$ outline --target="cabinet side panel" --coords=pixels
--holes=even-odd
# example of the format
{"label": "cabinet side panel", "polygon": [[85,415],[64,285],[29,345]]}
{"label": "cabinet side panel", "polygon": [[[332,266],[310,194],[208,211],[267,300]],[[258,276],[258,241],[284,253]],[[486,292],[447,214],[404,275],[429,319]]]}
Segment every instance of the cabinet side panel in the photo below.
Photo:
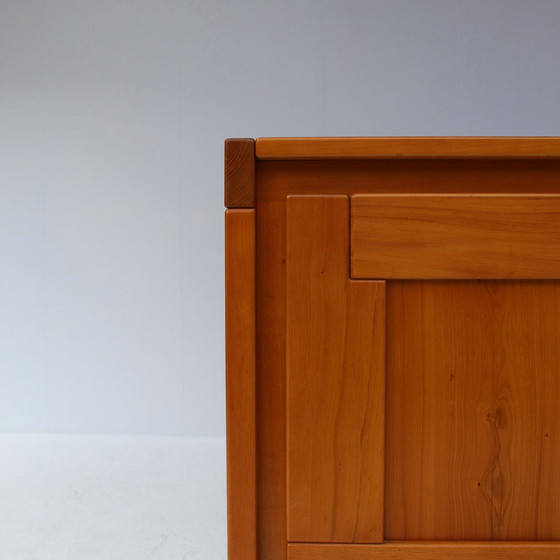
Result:
{"label": "cabinet side panel", "polygon": [[225,217],[226,249],[226,381],[228,490],[228,560],[256,560],[256,419],[255,412],[256,400],[255,353],[255,210],[228,210]]}
{"label": "cabinet side panel", "polygon": [[289,197],[287,203],[287,407],[288,537],[289,541],[374,543],[383,541],[384,430],[385,282],[357,282],[349,280],[349,202],[346,196],[321,197]]}

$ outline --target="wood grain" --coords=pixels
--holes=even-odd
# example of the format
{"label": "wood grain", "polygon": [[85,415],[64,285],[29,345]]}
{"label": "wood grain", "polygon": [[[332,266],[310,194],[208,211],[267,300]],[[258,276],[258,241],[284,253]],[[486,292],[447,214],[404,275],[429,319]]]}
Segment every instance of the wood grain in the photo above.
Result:
{"label": "wood grain", "polygon": [[225,181],[224,200],[226,208],[254,208],[255,204],[255,147],[253,139],[227,139],[225,142],[225,162],[224,177]]}
{"label": "wood grain", "polygon": [[256,143],[256,156],[260,159],[330,159],[357,158],[467,158],[478,157],[493,158],[560,157],[560,137],[357,137],[335,138],[298,137],[294,138],[257,138]]}
{"label": "wood grain", "polygon": [[358,278],[411,279],[533,279],[560,278],[560,195],[398,195],[360,195],[352,198],[352,277]]}
{"label": "wood grain", "polygon": [[287,205],[287,383],[288,539],[292,541],[347,542],[379,542],[383,541],[384,393],[385,320],[384,282],[351,282],[348,277],[349,200],[343,197],[290,197]]}
{"label": "wood grain", "polygon": [[387,282],[387,416],[385,536],[387,540],[551,540],[560,539],[560,330],[560,281],[512,281],[404,282]]}
{"label": "wood grain", "polygon": [[286,303],[286,206],[285,201],[257,203],[257,401],[257,417],[258,470],[257,474],[258,492],[258,560],[286,560],[286,543],[287,539],[286,516],[286,374],[285,366]]}
{"label": "wood grain", "polygon": [[227,420],[227,483],[228,505],[228,560],[257,560],[256,537],[257,526],[256,509],[256,433],[255,304],[255,210],[227,210],[225,218],[226,248],[225,272],[226,276],[226,398]]}
{"label": "wood grain", "polygon": [[527,542],[505,543],[459,542],[447,543],[441,542],[435,543],[426,542],[422,543],[388,543],[370,546],[364,545],[316,545],[294,544],[288,545],[288,560],[557,560],[560,556],[560,543],[533,543]]}
{"label": "wood grain", "polygon": [[[285,367],[286,307],[286,228],[286,197],[294,194],[317,195],[352,195],[362,193],[560,193],[560,160],[553,157],[494,158],[490,157],[396,158],[389,156],[375,159],[255,160],[254,189],[257,229],[256,248],[257,252],[256,285],[257,301],[257,360],[256,381],[257,403],[257,528],[257,560],[286,560],[287,551],[303,545],[287,545],[286,510],[286,373]],[[540,538],[546,538],[545,534],[557,520],[553,507],[553,498],[547,499],[546,494],[559,488],[560,483],[546,465],[560,464],[555,444],[543,448],[542,461],[545,466],[545,474],[539,491],[543,505],[536,514],[545,525]],[[501,557],[495,547],[490,557],[485,547],[474,551],[468,560],[487,558],[518,558],[513,550],[526,545],[516,542],[506,544]],[[532,548],[529,557],[539,559],[542,552],[547,560],[560,557],[556,548],[550,553],[541,548]],[[331,559],[328,550],[340,551],[339,545],[321,545],[316,557]],[[559,401],[556,388],[552,384],[551,393],[544,401],[544,409]],[[351,545],[349,555],[372,548],[366,545]],[[247,533],[238,532],[240,543],[245,537],[249,544],[254,541],[250,528]],[[445,558],[462,560],[454,547]],[[432,550],[417,558],[434,558]],[[405,443],[399,440],[394,445],[400,446],[405,454]],[[410,364],[413,380],[418,370]],[[485,351],[491,355],[490,342]],[[541,352],[549,352],[546,343]],[[551,362],[557,354],[552,350]],[[242,558],[253,558],[250,553]],[[544,339],[551,340],[550,333]],[[423,400],[422,394],[416,398]]]}
{"label": "wood grain", "polygon": [[311,195],[375,193],[535,193],[560,192],[560,159],[542,159],[389,159],[367,160],[287,160],[283,161],[257,160],[256,165],[258,180],[256,195],[261,201],[282,201],[289,195],[304,194]]}

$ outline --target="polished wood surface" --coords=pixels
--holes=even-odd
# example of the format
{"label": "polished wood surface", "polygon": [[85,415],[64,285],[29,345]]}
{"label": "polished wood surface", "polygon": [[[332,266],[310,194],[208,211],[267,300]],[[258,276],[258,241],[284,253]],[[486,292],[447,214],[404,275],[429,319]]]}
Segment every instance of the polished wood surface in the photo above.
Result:
{"label": "polished wood surface", "polygon": [[423,195],[390,195],[360,195],[352,198],[352,224],[351,228],[352,274],[353,278],[418,279],[537,279],[560,278],[560,195],[463,195],[459,194]]}
{"label": "polished wood surface", "polygon": [[560,540],[560,312],[560,281],[487,281],[427,282],[387,281],[387,398],[385,539],[392,540]]}
{"label": "polished wood surface", "polygon": [[256,156],[260,159],[333,159],[356,158],[492,158],[560,157],[560,137],[360,137],[332,138],[296,137],[294,138],[257,138],[256,143]]}
{"label": "polished wood surface", "polygon": [[560,159],[382,159],[378,160],[325,160],[269,161],[257,160],[256,165],[258,181],[256,196],[261,202],[285,200],[286,196],[298,194],[319,195],[333,194],[400,193],[516,193],[531,194],[560,192]]}
{"label": "polished wood surface", "polygon": [[256,538],[256,405],[255,330],[255,210],[227,210],[225,218],[226,250],[225,272],[226,276],[226,374],[227,448],[228,542],[228,560],[257,560]]}
{"label": "polished wood surface", "polygon": [[287,205],[287,441],[288,537],[289,541],[370,543],[383,541],[385,318],[385,282],[353,282],[348,279],[349,202],[346,196],[326,197],[289,197]]}
{"label": "polished wood surface", "polygon": [[224,194],[225,206],[228,208],[254,208],[255,204],[255,143],[253,139],[228,139],[225,141],[224,188]]}
{"label": "polished wood surface", "polygon": [[507,543],[457,542],[450,543],[439,542],[425,543],[389,543],[371,546],[363,545],[316,545],[294,544],[288,545],[288,560],[557,560],[560,556],[560,543],[533,543],[529,542]]}
{"label": "polished wood surface", "polygon": [[[253,403],[252,391],[256,393],[256,446],[249,437],[239,460],[249,468],[238,470],[229,459],[228,480],[245,480],[239,471],[245,470],[256,483],[256,507],[251,489],[230,494],[230,559],[286,560],[288,555],[317,548],[312,559],[344,560],[367,559],[370,553],[388,555],[371,558],[463,560],[559,559],[558,544],[525,544],[518,542],[449,543],[435,543],[424,550],[425,542],[366,544],[288,544],[287,477],[286,309],[286,199],[292,195],[313,196],[410,193],[533,194],[560,193],[560,158],[543,153],[510,157],[449,155],[441,157],[398,157],[387,155],[370,159],[309,159],[279,160],[253,159],[254,171],[253,192],[256,224],[256,289],[256,365],[254,382],[239,390],[239,400],[243,392]],[[421,361],[415,366],[407,355],[403,355],[412,387],[423,389],[415,395],[387,369],[389,384],[402,383],[403,391],[399,396],[388,391],[391,409],[385,417],[393,423],[399,399],[426,403],[426,416],[417,412],[418,403],[411,407],[411,420],[404,413],[393,428],[387,423],[387,464],[395,462],[395,476],[408,486],[416,482],[415,492],[428,494],[426,487],[421,489],[424,471],[432,481],[433,472],[443,473],[439,481],[427,484],[436,494],[418,506],[416,493],[410,493],[411,514],[397,512],[406,505],[407,494],[397,489],[398,483],[386,481],[387,520],[412,515],[404,524],[413,536],[419,509],[437,512],[430,500],[439,504],[445,491],[457,511],[444,525],[455,530],[469,525],[472,494],[463,486],[446,489],[446,485],[471,479],[472,467],[479,471],[478,445],[473,452],[472,437],[481,441],[481,449],[500,457],[499,463],[486,461],[486,489],[482,479],[480,488],[488,494],[481,516],[487,521],[497,512],[490,534],[501,527],[506,533],[522,526],[521,517],[531,518],[527,527],[540,539],[548,539],[559,525],[554,500],[560,484],[554,466],[560,464],[556,441],[559,428],[554,428],[558,391],[552,371],[560,342],[553,334],[559,330],[551,312],[558,314],[555,291],[547,287],[541,296],[529,297],[529,302],[539,311],[545,304],[538,299],[550,299],[539,320],[531,316],[521,296],[495,294],[497,306],[503,300],[507,310],[517,297],[520,301],[518,319],[499,311],[492,315],[485,304],[481,307],[490,318],[489,323],[469,327],[459,320],[448,321],[448,328],[457,333],[457,340],[448,339],[447,364],[471,360],[504,366],[480,386],[480,399],[487,399],[490,393],[514,406],[484,420],[485,428],[467,429],[468,413],[456,404],[455,423],[449,420],[448,407],[443,407],[442,443],[433,418],[440,406],[429,393],[440,389]],[[422,318],[417,310],[423,300],[418,293],[411,299],[405,297],[426,338],[420,343],[418,331],[410,340],[417,356],[423,346],[434,349],[433,339],[440,336],[438,328],[432,333],[429,316]],[[519,348],[508,353],[506,337],[517,321],[528,321],[528,325],[516,339]],[[451,453],[445,449],[451,429],[464,434],[467,452],[456,443]],[[442,464],[459,465],[460,475],[442,467],[430,467],[436,449],[441,451]],[[475,326],[489,336],[480,335],[480,348],[468,359]],[[524,380],[511,373],[517,362],[527,378],[526,396],[520,398]],[[424,283],[392,280],[387,283],[389,307],[394,286]],[[495,284],[552,285],[549,281],[499,282]],[[407,423],[422,442],[417,444],[403,434]],[[433,282],[424,284],[483,285],[494,282]],[[418,474],[415,451],[422,446],[422,474]],[[390,346],[392,324],[390,308],[386,322]],[[231,338],[239,345],[246,346],[245,335]],[[475,291],[475,300],[469,300],[474,313],[480,293]],[[531,493],[536,496],[536,505],[523,500]],[[233,429],[228,409],[228,440]],[[348,284],[370,283],[370,280],[348,280]],[[546,392],[542,387],[542,376],[549,380]],[[256,452],[253,477],[250,457]],[[507,326],[500,339],[500,320]],[[519,474],[524,468],[528,474],[521,482]],[[434,308],[443,314],[444,302]],[[536,386],[528,381],[538,374]],[[534,437],[525,445],[531,429]],[[514,480],[521,490],[511,489]],[[332,507],[326,514],[333,521]],[[234,204],[250,204],[249,199]],[[252,552],[256,538],[256,556]],[[409,556],[402,556],[403,546]]]}
{"label": "polished wood surface", "polygon": [[285,201],[275,202],[257,204],[257,417],[257,431],[258,463],[257,468],[258,510],[258,560],[285,560],[287,535],[286,522],[286,379],[285,358],[286,312],[286,206]]}

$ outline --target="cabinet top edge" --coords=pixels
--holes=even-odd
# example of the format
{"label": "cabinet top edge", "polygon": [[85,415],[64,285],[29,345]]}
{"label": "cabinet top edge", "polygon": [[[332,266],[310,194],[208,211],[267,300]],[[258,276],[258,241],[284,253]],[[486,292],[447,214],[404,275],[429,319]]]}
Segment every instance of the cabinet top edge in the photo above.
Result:
{"label": "cabinet top edge", "polygon": [[256,138],[255,149],[257,159],[266,160],[346,159],[426,158],[560,158],[560,137],[554,136],[522,137],[486,137],[275,137]]}

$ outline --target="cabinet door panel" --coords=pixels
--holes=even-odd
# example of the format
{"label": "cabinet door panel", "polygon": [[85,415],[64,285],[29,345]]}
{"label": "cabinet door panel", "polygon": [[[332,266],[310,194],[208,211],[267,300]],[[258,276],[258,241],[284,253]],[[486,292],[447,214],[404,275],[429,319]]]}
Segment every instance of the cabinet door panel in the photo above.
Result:
{"label": "cabinet door panel", "polygon": [[386,539],[391,540],[560,540],[560,412],[559,408],[560,342],[560,281],[414,281],[387,282],[387,400]]}
{"label": "cabinet door panel", "polygon": [[[328,544],[345,544],[348,558],[370,551],[372,558],[419,558],[428,553],[421,541],[448,541],[448,547],[436,549],[443,559],[453,552],[453,540],[464,556],[485,554],[485,544],[476,549],[462,546],[460,541],[515,541],[560,541],[560,415],[557,404],[560,396],[560,281],[539,279],[559,269],[553,259],[534,268],[531,263],[551,249],[558,229],[554,207],[541,233],[536,227],[544,198],[504,197],[505,206],[525,217],[521,228],[528,241],[509,223],[497,197],[484,197],[491,210],[468,197],[450,196],[440,209],[459,222],[458,234],[442,241],[446,251],[461,242],[459,278],[463,276],[467,245],[472,247],[473,270],[505,276],[509,279],[441,280],[433,273],[447,257],[429,260],[421,250],[415,258],[431,280],[354,280],[350,278],[350,233],[362,232],[371,242],[364,261],[392,250],[383,235],[374,235],[380,222],[349,223],[349,199],[345,196],[292,196],[287,199],[286,258],[287,537],[291,543],[317,543],[318,551],[335,551]],[[386,223],[406,222],[407,197],[362,197],[389,202],[396,217]],[[413,221],[423,229],[424,202],[440,203],[428,197],[412,197]],[[358,549],[351,543],[370,544],[408,540],[406,551],[389,546]],[[493,230],[499,240],[488,238],[488,247],[480,247],[476,235]],[[534,550],[545,555],[558,552],[558,544]],[[490,548],[492,555],[508,554],[505,549]],[[552,244],[534,251],[552,235]],[[522,253],[522,264],[511,257]],[[520,559],[535,551],[520,551]],[[407,256],[414,263],[414,250]]]}
{"label": "cabinet door panel", "polygon": [[385,283],[380,281],[350,281],[349,276],[349,200],[344,196],[324,197],[292,197],[287,200],[287,457],[288,540],[306,542],[339,542],[374,543],[383,541],[385,299]]}

